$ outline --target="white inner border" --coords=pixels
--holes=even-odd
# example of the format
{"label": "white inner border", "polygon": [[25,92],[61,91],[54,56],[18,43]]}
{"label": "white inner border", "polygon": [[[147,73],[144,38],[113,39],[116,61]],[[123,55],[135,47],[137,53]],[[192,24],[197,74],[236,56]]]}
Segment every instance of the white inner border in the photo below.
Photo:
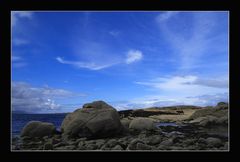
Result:
{"label": "white inner border", "polygon": [[[11,144],[11,152],[221,152],[229,152],[230,150],[230,108],[229,99],[230,97],[229,92],[230,84],[228,86],[228,132],[228,150],[123,150],[119,151],[111,150],[12,150],[12,64],[11,67],[11,118],[10,126],[11,128],[10,134]],[[113,10],[107,11],[102,10],[100,11],[89,10],[83,11],[60,11],[62,10],[56,11],[47,11],[49,10],[43,11],[37,11],[39,10],[33,11],[30,10],[26,11],[22,10],[20,11],[27,12],[73,12],[165,12],[169,11],[174,12],[227,12],[228,14],[228,63],[229,61],[229,34],[230,36],[229,30],[230,12],[229,10],[217,11],[210,10],[202,11],[191,10],[189,11],[184,11],[172,10],[174,11],[169,10],[165,10],[145,11],[138,10],[138,11],[131,10],[117,11]],[[12,63],[12,13],[14,12],[18,12],[18,10],[13,10],[15,11],[11,11],[11,57],[11,65]],[[230,83],[230,73],[229,62],[228,65],[228,82]]]}

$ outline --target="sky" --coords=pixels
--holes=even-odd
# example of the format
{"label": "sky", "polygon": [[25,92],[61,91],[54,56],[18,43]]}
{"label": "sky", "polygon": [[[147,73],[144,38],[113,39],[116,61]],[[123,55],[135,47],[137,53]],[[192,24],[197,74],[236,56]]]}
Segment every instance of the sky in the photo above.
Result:
{"label": "sky", "polygon": [[199,12],[170,11],[138,12],[129,11],[121,12],[96,12],[92,11],[72,12],[49,12],[11,11],[11,31],[12,49],[11,53],[12,79],[12,110],[33,113],[44,113],[71,112],[87,103],[97,100],[102,100],[119,110],[142,108],[157,106],[189,105],[204,106],[212,106],[221,101],[227,102],[229,93],[228,26],[228,12],[209,11]]}

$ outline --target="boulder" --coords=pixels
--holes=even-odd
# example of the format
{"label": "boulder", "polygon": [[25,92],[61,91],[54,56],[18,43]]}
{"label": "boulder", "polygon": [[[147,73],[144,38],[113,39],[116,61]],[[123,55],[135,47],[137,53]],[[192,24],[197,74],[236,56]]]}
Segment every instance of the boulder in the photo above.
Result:
{"label": "boulder", "polygon": [[132,120],[129,125],[129,128],[132,129],[140,131],[147,130],[155,130],[156,128],[156,127],[153,120],[148,118],[136,118]]}
{"label": "boulder", "polygon": [[122,119],[121,120],[121,124],[126,128],[128,128],[131,121],[132,120],[127,119],[129,118],[124,118]]}
{"label": "boulder", "polygon": [[141,143],[137,143],[136,148],[138,150],[150,150],[153,148],[151,146]]}
{"label": "boulder", "polygon": [[194,112],[189,118],[190,119],[195,119],[200,117],[209,116],[221,117],[227,115],[228,115],[228,104],[226,103],[220,102],[219,104],[214,107],[208,107],[202,108]]}
{"label": "boulder", "polygon": [[162,140],[160,135],[154,135],[149,137],[149,141],[148,144],[153,145],[159,144]]}
{"label": "boulder", "polygon": [[44,145],[44,150],[52,150],[53,148],[53,147],[52,143],[47,143],[45,144]]}
{"label": "boulder", "polygon": [[84,141],[80,141],[78,144],[78,149],[81,150],[85,150],[86,149],[86,145]]}
{"label": "boulder", "polygon": [[218,118],[216,122],[218,123],[216,124],[223,125],[228,125],[228,116],[226,115],[224,116],[223,116],[219,118]]}
{"label": "boulder", "polygon": [[56,127],[51,123],[36,121],[31,121],[27,123],[24,127],[21,132],[21,137],[27,136],[28,137],[32,138],[36,137],[53,136],[57,131],[56,132]]}
{"label": "boulder", "polygon": [[199,117],[193,120],[189,121],[190,124],[193,124],[205,127],[206,126],[219,125],[223,126],[227,126],[228,124],[228,116],[226,115],[221,117],[217,117],[209,115],[204,117]]}
{"label": "boulder", "polygon": [[98,148],[102,148],[100,147],[102,146],[105,144],[105,140],[101,139],[97,140],[96,141],[96,146],[97,144]]}
{"label": "boulder", "polygon": [[108,147],[112,148],[113,147],[117,145],[118,143],[119,142],[115,139],[111,139],[108,141],[107,142]]}
{"label": "boulder", "polygon": [[224,109],[228,109],[228,103],[223,102],[220,102],[216,105],[216,109],[221,109],[219,110]]}
{"label": "boulder", "polygon": [[206,144],[206,142],[207,142],[205,138],[200,137],[198,140],[198,143]]}
{"label": "boulder", "polygon": [[76,146],[70,145],[66,145],[68,146],[63,146],[54,148],[54,150],[75,150],[76,148]]}
{"label": "boulder", "polygon": [[89,144],[87,145],[86,146],[86,150],[94,150],[98,149],[98,146],[95,144]]}
{"label": "boulder", "polygon": [[224,144],[222,142],[219,138],[208,137],[206,140],[206,142],[209,146],[218,147]]}
{"label": "boulder", "polygon": [[160,145],[165,146],[169,146],[173,145],[173,139],[170,138],[170,139],[165,140],[160,143],[159,145],[162,146]]}
{"label": "boulder", "polygon": [[210,116],[200,117],[195,119],[189,122],[191,124],[193,124],[201,126],[206,126],[214,124],[217,124],[218,118],[214,116],[212,116],[208,115]]}
{"label": "boulder", "polygon": [[123,150],[123,148],[119,145],[117,145],[110,150]]}
{"label": "boulder", "polygon": [[142,140],[138,139],[133,139],[129,144],[127,147],[127,150],[136,150],[137,148],[137,144],[140,143],[144,144],[144,142]]}
{"label": "boulder", "polygon": [[63,131],[63,136],[74,137],[84,137],[91,138],[102,137],[106,137],[114,135],[120,131],[121,131],[122,127],[118,113],[113,107],[102,101],[97,101],[83,105],[83,107],[84,108],[75,110],[74,112],[67,115],[63,121],[61,127],[62,133]]}

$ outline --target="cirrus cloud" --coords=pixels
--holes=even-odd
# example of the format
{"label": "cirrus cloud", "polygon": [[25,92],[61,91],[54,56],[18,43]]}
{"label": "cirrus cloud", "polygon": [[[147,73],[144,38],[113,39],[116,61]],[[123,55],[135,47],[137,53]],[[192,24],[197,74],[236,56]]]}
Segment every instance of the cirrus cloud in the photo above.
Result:
{"label": "cirrus cloud", "polygon": [[57,57],[56,59],[59,63],[72,65],[78,68],[84,68],[92,70],[100,70],[111,66],[115,64],[116,63],[106,64],[97,64],[93,62],[89,62],[73,61],[69,61],[64,59],[60,57]]}
{"label": "cirrus cloud", "polygon": [[68,64],[74,66],[78,68],[85,68],[91,70],[99,70],[111,67],[112,66],[119,64],[123,64],[124,63],[129,64],[140,61],[143,57],[143,55],[141,51],[139,50],[129,50],[125,59],[121,58],[122,59],[112,61],[107,63],[103,61],[101,62],[97,61],[99,62],[90,61],[86,62],[82,61],[72,61],[66,60],[63,58],[58,56],[56,59],[59,63],[64,64]]}
{"label": "cirrus cloud", "polygon": [[17,25],[18,21],[21,19],[32,19],[33,13],[34,12],[26,11],[12,11],[11,14],[11,23],[13,27]]}

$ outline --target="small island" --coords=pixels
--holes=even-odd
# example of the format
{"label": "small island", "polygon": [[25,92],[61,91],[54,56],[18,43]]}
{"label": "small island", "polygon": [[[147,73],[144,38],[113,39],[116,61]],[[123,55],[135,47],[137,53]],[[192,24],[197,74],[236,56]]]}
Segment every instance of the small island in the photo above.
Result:
{"label": "small island", "polygon": [[95,101],[91,103],[84,104],[82,108],[77,109],[73,112],[66,115],[61,125],[61,129],[57,130],[55,124],[39,121],[32,121],[26,124],[22,130],[20,137],[14,137],[12,140],[12,151],[19,151],[30,150],[43,151],[116,151],[167,151],[215,150],[222,150],[228,151],[229,147],[228,120],[229,112],[228,103],[220,102],[215,106],[200,107],[184,105],[165,107],[155,107],[140,109],[117,111],[115,108],[103,101]]}

